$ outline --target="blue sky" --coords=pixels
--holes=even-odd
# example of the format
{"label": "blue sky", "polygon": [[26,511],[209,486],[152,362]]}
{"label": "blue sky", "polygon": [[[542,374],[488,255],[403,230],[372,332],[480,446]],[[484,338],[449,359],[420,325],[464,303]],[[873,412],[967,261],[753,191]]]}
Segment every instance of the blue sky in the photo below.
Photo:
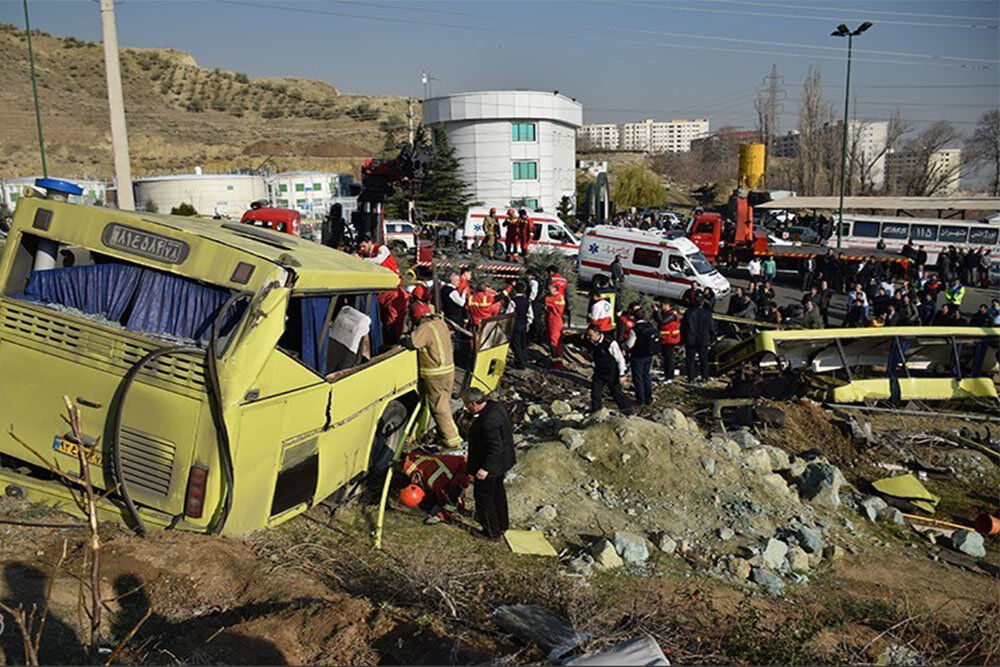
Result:
{"label": "blue sky", "polygon": [[[501,2],[497,1],[353,2],[326,0],[124,0],[117,7],[119,39],[123,46],[176,48],[191,53],[202,66],[242,71],[252,76],[303,76],[328,81],[348,93],[422,95],[421,70],[431,73],[433,94],[501,88],[557,89],[583,102],[587,122],[709,117],[713,129],[725,124],[754,125],[753,98],[774,63],[783,79],[782,130],[794,127],[801,85],[811,64],[821,66],[828,97],[839,116],[843,98],[845,40],[829,36],[837,24],[870,20],[876,25],[856,40],[851,82],[859,117],[886,120],[896,104],[913,121],[951,120],[967,133],[981,113],[997,106],[1000,93],[1000,1],[987,1],[735,0]],[[99,5],[90,0],[29,0],[33,28],[95,41],[100,39]],[[0,1],[0,21],[23,26],[21,0]]]}

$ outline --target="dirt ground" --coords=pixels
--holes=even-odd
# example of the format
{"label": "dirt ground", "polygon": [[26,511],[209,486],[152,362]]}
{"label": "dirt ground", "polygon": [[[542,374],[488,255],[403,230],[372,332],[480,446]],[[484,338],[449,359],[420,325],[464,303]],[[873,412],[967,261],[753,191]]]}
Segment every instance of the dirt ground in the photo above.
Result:
{"label": "dirt ground", "polygon": [[[886,657],[936,664],[995,664],[1000,656],[1000,585],[997,578],[944,563],[925,538],[906,526],[869,522],[847,504],[835,511],[807,506],[774,486],[761,485],[760,474],[722,452],[709,406],[727,393],[724,385],[661,387],[654,404],[634,420],[611,416],[604,422],[574,426],[584,440],[573,450],[564,445],[559,431],[576,417],[555,417],[549,404],[557,397],[575,405],[584,397],[579,377],[530,371],[511,374],[503,396],[518,423],[519,462],[508,485],[515,527],[542,529],[561,554],[556,558],[514,555],[503,545],[474,537],[475,523],[467,512],[450,524],[424,525],[423,514],[389,503],[381,552],[372,547],[376,508],[362,499],[334,509],[321,505],[277,528],[236,540],[166,531],[143,539],[111,524],[103,528],[102,580],[108,613],[102,645],[112,649],[150,612],[116,660],[129,663],[370,664],[544,663],[544,653],[501,630],[490,616],[502,604],[539,604],[570,620],[592,650],[644,633],[652,635],[674,663],[773,663],[874,662]],[[902,437],[968,425],[930,417],[868,416],[877,437],[873,444],[856,443],[829,410],[808,400],[783,404],[785,426],[754,429],[759,439],[792,455],[819,448],[862,496],[867,482],[891,474],[878,464],[903,464],[914,455],[953,472],[924,484],[943,498],[936,518],[967,523],[981,509],[996,508],[1000,480],[995,463],[970,449],[906,444]],[[40,605],[65,539],[69,556],[52,589],[51,612],[42,644],[43,663],[77,663],[83,659],[77,609],[85,533],[81,529],[25,526],[11,522],[67,523],[68,517],[38,505],[0,498],[0,601],[8,605]],[[843,556],[812,566],[807,582],[788,586],[781,598],[769,595],[756,585],[719,575],[718,558],[785,524],[790,517],[828,524],[824,538],[844,548]],[[690,552],[665,553],[651,546],[649,562],[581,576],[567,568],[568,561],[596,538],[627,529],[650,537],[663,530],[693,543]],[[0,663],[23,662],[18,631],[5,616]],[[666,425],[665,410],[677,407],[687,416],[684,428]],[[761,517],[735,513],[737,498],[762,507]],[[987,542],[987,564],[1000,562],[995,538]],[[720,543],[713,534],[731,524],[737,536]],[[557,509],[554,520],[538,515],[545,503]],[[714,458],[714,472],[708,475],[703,458]],[[528,402],[546,406],[527,415]]]}

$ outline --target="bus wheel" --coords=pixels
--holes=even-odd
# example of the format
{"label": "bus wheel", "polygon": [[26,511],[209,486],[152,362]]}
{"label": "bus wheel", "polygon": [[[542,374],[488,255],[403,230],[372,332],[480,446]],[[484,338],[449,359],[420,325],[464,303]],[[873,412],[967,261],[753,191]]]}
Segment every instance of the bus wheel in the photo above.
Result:
{"label": "bus wheel", "polygon": [[404,428],[409,416],[405,406],[397,400],[393,400],[386,407],[379,421],[376,430],[369,461],[368,473],[371,478],[381,480],[386,470],[391,466],[396,448],[405,434]]}

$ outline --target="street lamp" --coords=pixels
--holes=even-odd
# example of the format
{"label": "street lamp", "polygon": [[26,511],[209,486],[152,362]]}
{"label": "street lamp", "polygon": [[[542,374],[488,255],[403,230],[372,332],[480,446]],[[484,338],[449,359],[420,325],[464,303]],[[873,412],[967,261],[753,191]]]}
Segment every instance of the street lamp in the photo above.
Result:
{"label": "street lamp", "polygon": [[837,246],[839,250],[842,246],[843,213],[846,171],[847,141],[850,86],[850,71],[853,37],[862,34],[873,25],[871,21],[865,21],[852,32],[845,24],[838,25],[835,31],[831,33],[831,36],[848,38],[848,49],[845,92],[843,128],[842,153],[839,202],[837,233]]}

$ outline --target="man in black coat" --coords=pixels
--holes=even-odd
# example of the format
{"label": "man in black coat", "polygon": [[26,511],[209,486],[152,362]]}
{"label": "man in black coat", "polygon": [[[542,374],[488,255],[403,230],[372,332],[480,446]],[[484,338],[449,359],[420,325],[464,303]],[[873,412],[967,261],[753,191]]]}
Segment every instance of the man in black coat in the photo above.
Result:
{"label": "man in black coat", "polygon": [[693,383],[695,378],[695,356],[697,355],[700,366],[701,379],[705,382],[709,377],[709,362],[708,357],[710,345],[714,342],[715,334],[715,325],[711,311],[706,303],[702,303],[685,311],[681,323],[681,337],[685,347],[685,360],[687,377],[688,381]]}
{"label": "man in black coat", "polygon": [[497,541],[509,527],[508,505],[504,483],[505,474],[515,465],[515,456],[512,423],[506,410],[501,403],[487,399],[482,390],[472,387],[463,391],[463,401],[467,410],[475,415],[468,434],[468,453],[466,470],[474,477],[474,494],[476,517],[482,527],[483,536]]}

